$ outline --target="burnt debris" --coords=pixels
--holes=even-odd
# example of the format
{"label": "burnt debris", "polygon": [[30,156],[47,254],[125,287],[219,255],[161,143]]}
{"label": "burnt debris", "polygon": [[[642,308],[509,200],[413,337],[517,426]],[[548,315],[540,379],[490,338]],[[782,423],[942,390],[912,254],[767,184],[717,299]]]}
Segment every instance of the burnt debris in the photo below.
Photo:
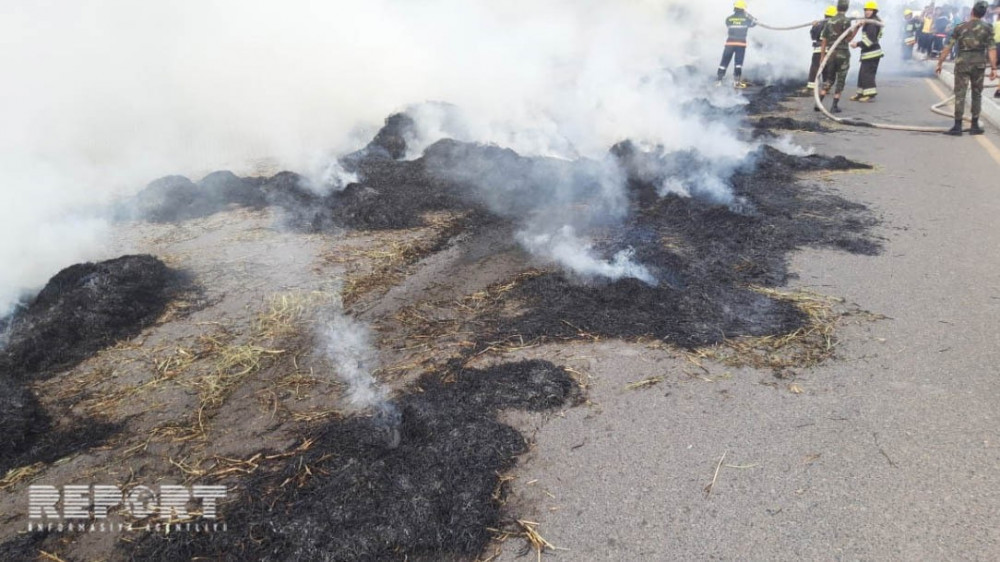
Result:
{"label": "burnt debris", "polygon": [[172,175],[153,181],[135,197],[130,211],[123,208],[118,211],[119,218],[137,218],[160,223],[173,222],[206,216],[222,211],[232,205],[254,207],[260,207],[266,204],[263,190],[254,181],[240,178],[227,171],[218,171],[210,174],[196,184],[184,176]]}
{"label": "burnt debris", "polygon": [[309,438],[316,440],[310,450],[289,460],[279,470],[251,475],[238,501],[223,516],[231,532],[205,535],[178,533],[168,535],[150,534],[131,545],[119,545],[130,559],[172,560],[205,557],[221,560],[283,560],[298,559],[342,561],[426,559],[439,560],[446,556],[476,557],[491,538],[489,529],[501,526],[502,473],[512,468],[518,455],[526,451],[526,441],[515,429],[496,420],[497,413],[504,409],[543,411],[571,404],[579,397],[579,389],[565,370],[545,361],[525,361],[481,369],[459,369],[450,374],[438,373],[426,375],[396,402],[401,412],[399,444],[393,448],[386,443],[384,429],[371,417],[353,417],[328,423]]}
{"label": "burnt debris", "polygon": [[[764,144],[746,161],[717,161],[693,151],[666,152],[660,147],[640,147],[626,140],[611,147],[606,161],[525,157],[509,149],[445,139],[432,144],[416,160],[403,160],[416,133],[414,119],[404,114],[393,115],[368,146],[342,160],[344,167],[357,175],[358,181],[323,198],[301,188],[301,177],[288,172],[256,181],[266,192],[264,200],[302,214],[296,222],[311,231],[342,227],[369,230],[410,228],[424,224],[426,213],[434,211],[472,212],[463,229],[488,220],[509,222],[515,230],[540,223],[571,225],[595,243],[593,250],[604,260],[626,249],[659,281],[653,288],[629,279],[610,281],[557,272],[529,280],[505,297],[522,305],[519,316],[496,317],[491,337],[563,338],[578,330],[609,337],[653,337],[688,347],[709,344],[734,336],[775,334],[795,330],[804,320],[795,307],[749,290],[751,284],[774,288],[788,279],[786,260],[790,252],[803,247],[830,247],[863,254],[877,254],[881,244],[870,233],[877,220],[865,207],[813,186],[797,182],[799,172],[871,168],[840,156],[790,156]],[[790,82],[766,86],[752,97],[747,111],[752,114],[775,109],[798,88]],[[603,211],[608,181],[627,184],[627,210]],[[755,131],[770,131],[773,127],[818,128],[817,124],[767,116],[756,118]]]}
{"label": "burnt debris", "polygon": [[[878,219],[865,207],[795,178],[804,171],[866,168],[842,157],[790,156],[763,145],[747,162],[718,163],[693,152],[668,153],[623,142],[613,146],[604,161],[528,158],[508,149],[446,139],[432,144],[416,160],[405,160],[416,134],[413,117],[396,113],[367,147],[338,162],[358,180],[325,194],[314,191],[303,176],[285,171],[268,178],[245,178],[219,171],[197,182],[175,175],[155,181],[137,196],[125,218],[169,222],[202,217],[234,207],[277,207],[290,227],[304,231],[403,229],[423,225],[429,211],[459,211],[467,217],[459,228],[502,223],[502,232],[517,231],[529,216],[573,223],[605,259],[626,248],[656,279],[655,286],[630,278],[610,281],[548,270],[522,276],[476,316],[476,341],[466,350],[470,356],[499,341],[554,340],[590,337],[661,340],[683,347],[697,347],[732,337],[789,333],[807,321],[795,306],[754,291],[752,286],[775,287],[788,281],[787,255],[800,247],[830,247],[863,254],[877,254],[881,245],[871,232]],[[502,475],[526,449],[524,437],[496,417],[503,408],[543,411],[575,403],[580,391],[564,369],[543,361],[511,363],[480,370],[463,368],[458,360],[445,371],[424,376],[395,402],[396,409],[331,421],[306,432],[311,446],[297,451],[262,451],[282,458],[237,481],[239,497],[222,511],[230,532],[214,534],[144,534],[135,542],[118,544],[117,557],[133,559],[360,560],[470,558],[478,556],[501,521]],[[51,418],[25,386],[26,381],[68,368],[99,349],[138,332],[162,313],[178,277],[152,256],[126,256],[106,263],[75,265],[59,273],[31,303],[0,325],[8,344],[0,350],[0,438],[5,448],[0,470],[53,460],[102,442],[120,428],[71,417]],[[756,114],[777,108],[792,89],[779,85],[762,89],[744,110]],[[579,209],[601,210],[608,180],[626,184],[623,213],[573,212]],[[34,535],[0,545],[0,553],[29,551],[44,537]],[[756,131],[808,127],[801,122],[764,119],[753,124]],[[710,176],[721,190],[705,189],[704,178]]]}
{"label": "burnt debris", "polygon": [[65,269],[54,276],[39,294],[7,321],[7,344],[0,351],[0,440],[4,454],[0,456],[0,475],[11,468],[41,462],[51,462],[69,454],[98,444],[117,431],[117,427],[67,416],[57,420],[45,412],[32,392],[25,386],[31,379],[52,374],[55,370],[69,368],[99,350],[135,334],[158,317],[169,300],[171,287],[180,286],[180,278],[155,257],[136,254],[98,263],[78,264]]}
{"label": "burnt debris", "polygon": [[768,115],[749,120],[749,122],[753,129],[751,135],[754,138],[765,137],[773,137],[778,136],[772,131],[776,130],[818,132],[828,132],[831,130],[817,121],[807,121],[795,119],[787,116],[783,117]]}
{"label": "burnt debris", "polygon": [[71,366],[102,348],[135,334],[156,319],[168,303],[172,287],[179,286],[180,278],[155,257],[147,255],[130,255],[102,262],[72,265],[56,274],[23,311],[19,313],[8,330],[7,344],[0,352],[0,376],[20,380]]}
{"label": "burnt debris", "polygon": [[839,156],[790,156],[765,145],[747,162],[734,170],[726,187],[733,196],[727,205],[713,193],[694,190],[687,196],[662,192],[662,184],[670,178],[696,178],[716,165],[697,154],[642,151],[627,141],[612,148],[627,174],[632,203],[631,218],[624,224],[593,232],[606,256],[623,247],[633,248],[636,261],[648,267],[659,282],[654,288],[635,279],[582,281],[565,272],[550,272],[527,278],[502,296],[495,307],[485,312],[485,324],[496,329],[482,341],[512,340],[525,341],[570,339],[595,336],[626,339],[653,338],[688,348],[717,343],[727,338],[789,333],[805,324],[805,317],[792,303],[775,300],[749,288],[782,286],[788,281],[787,256],[798,247],[826,247],[872,256],[881,250],[881,242],[870,233],[879,220],[863,205],[850,202],[817,186],[801,185],[795,176],[802,171],[871,169],[867,166]]}

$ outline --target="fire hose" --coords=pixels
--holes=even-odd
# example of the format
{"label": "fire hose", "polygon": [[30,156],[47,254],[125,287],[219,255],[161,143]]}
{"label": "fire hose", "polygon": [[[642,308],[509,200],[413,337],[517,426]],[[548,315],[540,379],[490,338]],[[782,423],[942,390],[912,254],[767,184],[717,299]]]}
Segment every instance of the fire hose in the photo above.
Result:
{"label": "fire hose", "polygon": [[[822,84],[821,82],[824,70],[830,57],[838,45],[849,35],[856,32],[860,24],[871,23],[884,28],[884,22],[873,19],[855,19],[853,25],[841,34],[827,50],[825,55],[820,62],[817,72],[813,90],[814,103],[826,117],[838,123],[855,126],[904,131],[943,133],[949,130],[948,128],[910,125],[903,125],[865,121],[857,118],[848,118],[838,117],[829,112],[822,104],[819,96]],[[954,115],[941,108],[954,100],[956,96],[952,95],[948,98],[931,106],[930,110],[936,114],[950,117]],[[813,26],[813,22],[787,27],[775,27],[760,22],[756,24],[765,29],[780,31],[795,30]],[[999,84],[991,84],[984,87],[984,89],[997,88]]]}

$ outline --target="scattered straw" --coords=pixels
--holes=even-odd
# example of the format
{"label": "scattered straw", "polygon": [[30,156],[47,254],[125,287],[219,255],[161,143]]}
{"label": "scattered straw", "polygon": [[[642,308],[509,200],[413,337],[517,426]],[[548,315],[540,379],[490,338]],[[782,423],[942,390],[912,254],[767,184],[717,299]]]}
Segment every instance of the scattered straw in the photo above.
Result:
{"label": "scattered straw", "polygon": [[625,387],[626,390],[637,390],[654,386],[664,381],[664,377],[660,376],[654,376],[635,382],[627,384]]}
{"label": "scattered straw", "polygon": [[710,495],[717,481],[718,476],[728,451],[723,454],[718,463],[712,480],[710,484],[705,487],[705,491],[706,497]]}
{"label": "scattered straw", "polygon": [[406,230],[401,239],[399,233],[388,233],[372,236],[379,245],[375,248],[351,249],[329,254],[324,259],[327,263],[346,264],[350,272],[343,280],[341,295],[346,306],[354,305],[367,295],[384,293],[404,279],[412,266],[441,247],[460,231],[466,213],[431,213],[423,217],[427,226]]}
{"label": "scattered straw", "polygon": [[299,422],[311,423],[317,421],[343,417],[342,415],[338,410],[332,409],[327,409],[325,410],[313,410],[298,412],[294,412],[290,415],[294,421]]}
{"label": "scattered straw", "polygon": [[524,520],[516,520],[522,531],[521,535],[527,540],[532,549],[536,552],[537,560],[541,560],[543,551],[548,550],[567,550],[565,549],[559,549],[550,543],[537,531],[538,523]]}
{"label": "scattered straw", "polygon": [[807,317],[806,325],[788,334],[759,337],[745,337],[728,339],[720,344],[697,351],[687,359],[700,368],[705,369],[697,360],[707,358],[719,361],[727,365],[736,367],[749,366],[762,369],[784,369],[792,367],[807,367],[816,365],[832,357],[836,349],[835,329],[842,317],[853,312],[837,310],[844,300],[805,291],[783,291],[771,288],[750,287],[755,291],[774,299],[793,303]]}
{"label": "scattered straw", "polygon": [[30,482],[46,467],[45,463],[39,462],[31,465],[10,469],[0,480],[0,491],[8,491],[17,485],[24,482]]}

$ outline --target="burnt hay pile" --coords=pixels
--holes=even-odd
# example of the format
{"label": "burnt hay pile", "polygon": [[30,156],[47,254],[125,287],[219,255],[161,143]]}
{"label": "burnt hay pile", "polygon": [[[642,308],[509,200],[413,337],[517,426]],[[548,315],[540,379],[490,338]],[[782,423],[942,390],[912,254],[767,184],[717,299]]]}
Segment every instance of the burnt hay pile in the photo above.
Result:
{"label": "burnt hay pile", "polygon": [[21,379],[70,366],[117,340],[131,336],[153,321],[164,309],[170,298],[169,291],[177,277],[158,259],[148,255],[131,255],[102,262],[72,265],[56,274],[26,308],[14,319],[7,335],[7,344],[0,353],[0,375]]}
{"label": "burnt hay pile", "polygon": [[135,544],[121,546],[131,559],[175,560],[205,557],[220,560],[320,560],[343,561],[420,559],[439,560],[446,556],[476,557],[491,539],[489,528],[500,527],[501,474],[514,466],[515,457],[527,450],[525,440],[515,429],[496,420],[497,412],[504,409],[544,411],[573,403],[580,392],[566,371],[542,360],[504,364],[483,370],[462,368],[451,374],[433,373],[425,376],[396,403],[402,413],[398,448],[387,447],[384,432],[372,418],[354,417],[325,424],[309,437],[316,440],[308,451],[288,461],[280,470],[252,475],[240,492],[240,500],[223,516],[231,532],[208,535],[177,533],[166,536],[151,534]]}
{"label": "burnt hay pile", "polygon": [[171,288],[179,285],[180,278],[156,258],[146,255],[133,255],[98,263],[78,264],[65,269],[53,277],[38,295],[13,317],[7,319],[6,345],[0,350],[0,436],[3,452],[0,462],[0,474],[11,468],[38,462],[51,462],[74,451],[96,445],[113,432],[115,427],[86,420],[56,420],[41,408],[33,394],[24,385],[32,379],[52,374],[55,370],[69,368],[99,350],[136,333],[157,318],[169,301]]}
{"label": "burnt hay pile", "polygon": [[727,337],[787,333],[803,325],[804,319],[797,307],[751,290],[747,286],[778,287],[788,281],[787,255],[798,247],[829,247],[866,255],[878,253],[880,244],[869,232],[878,221],[865,207],[814,187],[798,185],[794,176],[801,171],[871,168],[840,157],[792,157],[763,145],[753,161],[735,172],[731,179],[735,205],[727,206],[701,198],[656,194],[657,184],[664,179],[644,172],[654,168],[665,175],[698,174],[698,167],[712,164],[690,155],[639,153],[626,142],[613,149],[629,173],[629,185],[633,198],[633,218],[626,224],[605,232],[603,242],[610,248],[633,247],[636,260],[650,268],[661,282],[655,288],[633,279],[584,283],[561,271],[528,277],[504,297],[519,304],[517,314],[505,315],[493,309],[494,339],[574,339],[584,334],[609,338],[651,337],[686,347],[716,343]]}
{"label": "burnt hay pile", "polygon": [[[865,208],[814,186],[799,185],[795,176],[801,172],[871,168],[838,156],[791,156],[763,144],[743,166],[728,169],[693,152],[667,152],[639,148],[626,141],[611,148],[610,155],[627,175],[631,210],[626,221],[594,221],[595,212],[587,211],[586,235],[597,242],[597,249],[605,259],[626,248],[634,250],[635,260],[650,269],[660,283],[653,288],[629,279],[610,282],[558,272],[532,278],[504,297],[515,300],[524,312],[514,317],[496,316],[484,341],[507,338],[567,338],[583,332],[609,337],[653,337],[687,347],[714,343],[731,336],[787,333],[802,325],[803,317],[794,306],[747,289],[748,285],[779,286],[787,281],[786,258],[790,251],[807,246],[830,247],[863,254],[877,253],[880,245],[869,233],[878,220]],[[343,227],[368,230],[409,228],[423,224],[425,212],[445,210],[471,212],[462,228],[474,228],[499,219],[519,228],[532,216],[572,224],[575,210],[600,206],[600,163],[583,159],[572,162],[548,158],[527,158],[505,148],[442,139],[429,147],[415,160],[402,160],[415,133],[415,122],[405,114],[393,115],[367,147],[340,160],[344,168],[357,175],[358,181],[321,198],[302,188],[303,180],[289,171],[267,179],[243,178],[244,189],[260,189],[262,196],[240,196],[247,201],[273,203],[298,214],[297,224],[310,230]],[[753,114],[775,109],[794,91],[790,84],[779,83],[761,89],[743,110]],[[720,199],[716,193],[698,192],[699,177],[727,177],[731,200]],[[766,125],[808,128],[816,124],[765,116],[748,125],[760,132]],[[678,177],[693,190],[690,197],[659,193],[661,185]],[[557,185],[572,184],[572,190],[553,189]]]}

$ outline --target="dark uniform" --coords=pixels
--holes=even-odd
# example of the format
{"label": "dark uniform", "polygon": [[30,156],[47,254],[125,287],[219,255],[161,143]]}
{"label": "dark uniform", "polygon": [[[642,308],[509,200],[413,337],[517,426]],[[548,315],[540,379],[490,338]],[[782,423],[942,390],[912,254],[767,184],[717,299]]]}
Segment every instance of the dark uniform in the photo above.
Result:
{"label": "dark uniform", "polygon": [[953,31],[947,45],[946,50],[957,44],[958,52],[954,67],[955,121],[962,120],[964,113],[966,96],[970,83],[972,87],[971,117],[976,121],[980,114],[982,93],[984,85],[984,73],[989,60],[986,50],[993,46],[993,26],[979,19],[973,19],[957,26]]}
{"label": "dark uniform", "polygon": [[[846,85],[846,80],[850,64],[849,38],[845,38],[828,57],[829,74],[825,73],[825,81],[823,90],[828,92],[833,87],[835,95],[841,93]],[[821,39],[826,41],[827,47],[831,46],[844,32],[851,28],[851,22],[846,16],[844,12],[838,12],[838,14],[827,21],[822,32]]]}
{"label": "dark uniform", "polygon": [[920,22],[916,16],[911,13],[906,19],[903,32],[903,45],[902,54],[904,60],[911,60],[913,56],[913,50],[914,46],[917,42],[917,36],[920,29]]}
{"label": "dark uniform", "polygon": [[726,18],[725,22],[728,29],[728,35],[718,70],[718,81],[723,79],[730,63],[735,55],[734,77],[737,84],[741,84],[741,77],[747,42],[748,29],[756,25],[756,20],[742,9],[737,8],[732,15]]}
{"label": "dark uniform", "polygon": [[938,57],[942,52],[947,34],[947,30],[951,22],[948,16],[938,10],[934,20],[932,29],[933,37],[930,49],[930,56],[934,58]]}
{"label": "dark uniform", "polygon": [[[815,23],[810,29],[810,33],[813,48],[812,57],[807,86],[810,89],[814,89],[819,66],[821,61],[821,37],[823,29],[830,17],[826,17],[826,19]],[[830,64],[824,70],[824,83],[829,75]]]}
{"label": "dark uniform", "polygon": [[[858,90],[856,100],[865,101],[877,95],[876,76],[880,60],[884,55],[879,42],[882,35],[882,27],[874,23],[865,23],[860,32],[861,61],[858,79]],[[876,15],[869,19],[881,21]]]}

